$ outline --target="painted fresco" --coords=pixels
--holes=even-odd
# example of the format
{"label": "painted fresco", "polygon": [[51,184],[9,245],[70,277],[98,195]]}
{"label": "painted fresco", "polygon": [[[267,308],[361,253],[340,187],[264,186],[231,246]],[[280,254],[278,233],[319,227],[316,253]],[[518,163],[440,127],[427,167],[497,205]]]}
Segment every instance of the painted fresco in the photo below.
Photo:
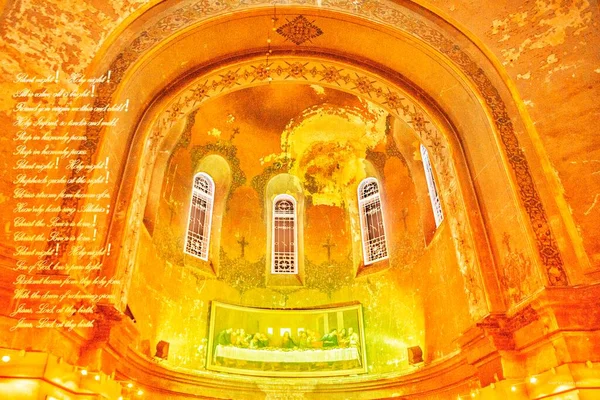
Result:
{"label": "painted fresco", "polygon": [[[194,368],[206,368],[203,357],[207,351],[208,332],[203,328],[208,322],[208,305],[213,300],[245,306],[285,308],[292,307],[315,307],[338,303],[359,302],[363,306],[366,371],[375,372],[409,367],[406,348],[424,345],[424,307],[416,264],[425,251],[424,224],[430,224],[431,211],[422,215],[412,174],[423,169],[418,152],[418,139],[408,136],[405,141],[412,144],[400,151],[393,137],[393,125],[399,123],[384,110],[355,96],[314,85],[270,85],[235,92],[201,107],[184,129],[163,168],[167,171],[160,185],[160,198],[142,251],[138,255],[138,270],[148,271],[149,257],[163,265],[161,283],[157,286],[152,277],[141,271],[134,279],[134,289],[143,285],[161,298],[160,313],[143,316],[145,326],[138,324],[149,341],[169,338],[174,356],[168,360],[169,364]],[[211,172],[211,157],[218,157],[230,167],[223,180],[231,183],[215,200],[215,207],[223,210],[213,223],[211,240],[219,240],[219,247],[211,247],[210,262],[202,262],[184,255],[183,251],[188,215],[192,177],[196,172]],[[278,193],[293,194],[299,202],[300,246],[299,274],[292,281],[279,279],[270,273],[269,250],[270,201]],[[363,263],[357,192],[359,182],[370,175],[380,182],[389,258],[367,267]],[[451,246],[447,250],[449,265],[455,265],[454,251]],[[450,352],[454,345],[445,342],[437,351]],[[459,283],[462,278],[457,273],[447,276]],[[130,307],[139,309],[133,300]],[[166,283],[174,278],[178,283]]]}
{"label": "painted fresco", "polygon": [[234,306],[213,301],[211,309],[210,330],[208,344],[207,365],[208,370],[264,376],[291,376],[295,377],[341,375],[349,375],[366,372],[366,363],[362,311],[360,304],[326,308],[304,309],[264,309]]}

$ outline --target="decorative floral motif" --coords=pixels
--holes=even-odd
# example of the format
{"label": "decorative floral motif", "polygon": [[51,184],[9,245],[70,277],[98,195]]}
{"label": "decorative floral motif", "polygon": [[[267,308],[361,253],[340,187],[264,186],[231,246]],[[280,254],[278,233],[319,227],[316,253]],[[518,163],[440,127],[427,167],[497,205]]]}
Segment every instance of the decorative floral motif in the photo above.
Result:
{"label": "decorative floral motif", "polygon": [[210,89],[205,82],[204,84],[199,84],[192,89],[191,90],[191,95],[189,98],[189,100],[193,101],[194,105],[204,100],[205,97],[208,97],[208,93]]}
{"label": "decorative floral motif", "polygon": [[235,84],[239,84],[238,81],[239,77],[238,73],[239,69],[235,71],[227,71],[224,75],[220,75],[222,79],[220,83],[220,86],[222,86],[222,90],[226,89],[224,88],[229,88],[235,85]]}
{"label": "decorative floral motif", "polygon": [[522,252],[512,249],[510,243],[510,237],[506,232],[503,238],[503,242],[505,246],[505,261],[501,273],[500,282],[503,287],[508,298],[509,303],[512,307],[517,304],[535,290],[539,283],[534,270],[532,262],[524,256]]}
{"label": "decorative floral motif", "polygon": [[221,248],[220,255],[220,264],[218,280],[222,280],[230,285],[242,294],[247,291],[256,288],[264,288],[266,280],[265,275],[265,266],[266,260],[264,257],[257,262],[251,263],[243,258],[229,259],[227,255]]}
{"label": "decorative floral motif", "polygon": [[412,119],[411,122],[415,127],[416,130],[422,131],[426,129],[426,124],[430,122],[426,120],[424,115],[420,112],[416,110],[415,111],[415,112],[411,114]]}
{"label": "decorative floral motif", "polygon": [[290,77],[295,78],[304,78],[307,73],[306,66],[308,63],[303,64],[299,62],[295,62],[297,63],[290,64],[288,63],[289,67],[286,72],[288,73],[288,76],[286,76],[286,79]]}
{"label": "decorative floral motif", "polygon": [[303,15],[299,15],[291,21],[289,21],[285,24],[279,27],[276,32],[288,40],[298,45],[300,45],[323,34],[322,30],[318,26],[314,25],[314,21],[310,22]]}
{"label": "decorative floral motif", "polygon": [[228,206],[228,202],[237,188],[245,184],[246,178],[244,171],[240,168],[240,161],[237,157],[237,147],[228,141],[219,140],[215,143],[211,143],[201,146],[196,146],[191,149],[192,164],[194,169],[205,156],[211,154],[217,154],[223,156],[228,162],[231,168],[232,178],[231,188],[230,188],[226,204],[226,209]]}
{"label": "decorative floral motif", "polygon": [[179,14],[172,14],[162,19],[158,24],[158,28],[165,32],[171,32],[176,30],[184,26],[191,21],[188,16]]}
{"label": "decorative floral motif", "polygon": [[358,76],[357,74],[357,78],[355,81],[355,88],[353,88],[362,94],[368,94],[370,97],[370,92],[374,91],[375,90],[373,84],[376,81],[370,81],[367,77],[363,76]]}
{"label": "decorative floral motif", "polygon": [[270,76],[270,69],[267,65],[263,64],[259,64],[258,66],[252,66],[253,72],[251,76],[253,78],[251,82],[254,82],[255,80],[262,81],[269,78]]}
{"label": "decorative floral motif", "polygon": [[396,93],[390,91],[384,95],[385,100],[383,104],[387,105],[390,109],[397,110],[401,107],[403,106],[402,102],[404,99],[396,94]]}
{"label": "decorative floral motif", "polygon": [[260,175],[257,175],[252,178],[251,184],[253,188],[259,196],[259,202],[264,214],[264,199],[265,189],[268,182],[272,177],[280,173],[288,171],[288,165],[280,162],[277,162],[272,165],[266,167]]}
{"label": "decorative floral motif", "polygon": [[346,258],[345,262],[327,262],[319,264],[315,264],[307,259],[305,260],[306,276],[307,278],[306,287],[312,289],[316,289],[330,296],[335,292],[340,289],[351,285],[354,277],[352,264],[350,258]]}
{"label": "decorative floral motif", "polygon": [[324,81],[328,83],[336,83],[337,85],[337,81],[341,79],[341,74],[340,76],[341,69],[339,70],[335,67],[327,67],[323,66],[324,68],[321,73],[322,77],[321,81]]}

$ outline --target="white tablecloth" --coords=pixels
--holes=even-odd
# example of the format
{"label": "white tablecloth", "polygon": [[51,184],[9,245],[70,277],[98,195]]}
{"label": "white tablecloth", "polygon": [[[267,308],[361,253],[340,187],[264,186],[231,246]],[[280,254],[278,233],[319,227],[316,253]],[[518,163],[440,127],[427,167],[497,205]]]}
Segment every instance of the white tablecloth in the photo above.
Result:
{"label": "white tablecloth", "polygon": [[288,350],[252,349],[227,346],[217,345],[215,351],[215,357],[219,357],[238,360],[260,362],[270,362],[275,363],[279,362],[292,363],[331,362],[357,360],[359,359],[359,354],[357,348],[312,349],[298,350]]}

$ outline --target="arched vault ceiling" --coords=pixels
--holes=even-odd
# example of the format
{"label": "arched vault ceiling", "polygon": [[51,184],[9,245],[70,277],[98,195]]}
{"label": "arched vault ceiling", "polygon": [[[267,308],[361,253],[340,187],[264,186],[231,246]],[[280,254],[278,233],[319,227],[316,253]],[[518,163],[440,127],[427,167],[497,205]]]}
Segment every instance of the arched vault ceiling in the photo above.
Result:
{"label": "arched vault ceiling", "polygon": [[[416,83],[425,93],[437,93],[435,99],[454,123],[477,118],[470,107],[456,107],[457,101],[479,107],[482,101],[486,106],[479,115],[479,130],[495,130],[503,145],[506,159],[513,172],[512,179],[516,180],[529,227],[535,233],[540,261],[544,265],[550,284],[566,284],[567,280],[563,267],[564,262],[553,235],[529,166],[519,145],[517,134],[522,134],[524,127],[513,123],[508,113],[518,111],[510,109],[503,100],[498,88],[507,94],[507,89],[497,76],[486,74],[480,65],[490,68],[489,62],[466,38],[450,37],[442,33],[431,22],[412,10],[402,9],[391,3],[374,3],[372,9],[353,10],[344,3],[328,4],[328,7],[344,14],[329,15],[324,11],[299,8],[279,10],[278,20],[291,21],[300,11],[324,33],[307,41],[303,49],[317,48],[342,58],[372,60],[394,71],[400,71],[408,80]],[[193,69],[195,65],[222,60],[228,56],[239,55],[252,48],[265,50],[266,37],[271,37],[274,55],[294,46],[286,37],[270,33],[272,10],[242,10],[234,17],[238,31],[232,34],[230,25],[216,17],[234,10],[233,5],[207,6],[197,3],[179,9],[174,13],[160,19],[130,42],[130,47],[118,55],[113,63],[107,67],[116,72],[115,81],[134,72],[126,69],[142,53],[142,63],[152,63],[157,51],[179,54],[191,47],[189,41],[193,40],[196,48],[202,49],[194,54],[199,58],[174,65],[158,64],[163,78],[168,81]],[[344,15],[353,11],[382,24],[376,25]],[[204,18],[211,31],[198,38],[193,34],[207,27],[199,24]],[[169,49],[163,49],[161,41],[174,33],[177,40],[169,41]],[[154,97],[159,93],[146,87],[147,96]],[[372,43],[389,43],[391,46],[371,46]],[[393,42],[386,41],[387,34],[396,37]],[[368,88],[357,87],[365,93],[372,95]],[[476,158],[475,153],[470,153],[467,160]],[[224,82],[233,77],[222,77]],[[492,139],[487,145],[495,146]],[[352,55],[361,52],[360,58]],[[489,126],[490,118],[495,122]]]}
{"label": "arched vault ceiling", "polygon": [[[551,285],[565,285],[567,281],[562,250],[569,257],[573,256],[571,247],[560,249],[552,229],[564,232],[564,226],[556,219],[551,226],[542,198],[534,181],[538,169],[532,169],[520,146],[532,146],[528,140],[527,127],[520,122],[518,108],[510,102],[511,94],[495,67],[469,39],[437,17],[416,6],[404,7],[388,2],[374,2],[360,5],[343,2],[330,2],[320,7],[283,7],[278,10],[278,19],[288,21],[301,13],[324,33],[299,47],[280,35],[272,34],[273,58],[293,51],[298,54],[306,52],[321,53],[326,58],[356,63],[359,58],[363,68],[374,71],[373,81],[365,81],[359,73],[342,82],[335,80],[329,84],[355,85],[347,89],[377,101],[407,118],[417,111],[394,106],[399,93],[376,86],[377,76],[385,76],[392,81],[403,83],[415,98],[433,96],[429,105],[433,113],[444,112],[436,118],[451,132],[455,126],[454,147],[464,152],[470,168],[476,170],[481,161],[471,144],[474,137],[483,138],[476,147],[487,146],[500,164],[507,163],[510,172],[502,178],[508,187],[512,180],[518,189],[514,195],[524,209],[518,222],[522,224],[524,239],[533,231],[533,244],[537,250],[535,255]],[[102,54],[94,68],[96,72],[111,71],[112,81],[99,90],[98,103],[131,99],[130,111],[116,134],[131,139],[136,125],[151,104],[157,110],[168,104],[171,119],[184,115],[177,104],[161,96],[167,84],[180,85],[197,75],[244,58],[255,52],[264,53],[271,26],[273,7],[254,2],[241,4],[229,3],[185,2],[167,10],[166,3],[158,6],[149,14],[132,23]],[[206,80],[213,88],[197,87],[195,96],[204,96],[203,90],[229,89],[240,84],[238,78],[259,80],[267,78],[256,63],[253,72],[221,69],[222,75]],[[276,79],[304,79],[309,75],[325,80],[329,79],[324,71],[311,75],[310,70],[296,74],[298,69],[289,64],[280,68],[289,74]],[[90,158],[99,148],[102,131],[91,126],[87,132]],[[125,154],[129,142],[113,143],[108,139],[102,144],[104,152]],[[151,131],[150,145],[163,136],[150,126],[154,122],[146,120],[138,127]],[[483,235],[482,221],[475,224],[475,236]],[[422,132],[428,124],[417,119],[411,123],[424,123]],[[169,120],[160,116],[159,125]],[[502,150],[498,153],[498,141]]]}

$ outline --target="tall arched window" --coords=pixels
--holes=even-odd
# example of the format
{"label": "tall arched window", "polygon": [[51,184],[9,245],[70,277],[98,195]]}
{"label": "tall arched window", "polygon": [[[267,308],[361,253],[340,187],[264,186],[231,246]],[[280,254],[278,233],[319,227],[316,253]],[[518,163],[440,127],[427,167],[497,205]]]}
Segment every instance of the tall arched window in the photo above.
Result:
{"label": "tall arched window", "polygon": [[374,178],[366,178],[358,185],[358,198],[362,239],[364,264],[368,265],[381,260],[388,258],[388,254],[381,200],[378,181]]}
{"label": "tall arched window", "polygon": [[297,212],[296,201],[292,196],[286,195],[277,195],[273,201],[272,252],[273,252],[271,273],[276,274],[298,274],[298,263],[297,256],[298,252],[297,239]]}
{"label": "tall arched window", "polygon": [[210,242],[210,237],[215,186],[211,177],[205,173],[199,173],[194,176],[194,180],[192,194],[184,252],[191,255],[198,257],[203,260],[207,261]]}
{"label": "tall arched window", "polygon": [[420,144],[420,150],[422,159],[428,188],[429,195],[433,211],[436,227],[440,225],[443,220],[443,214],[441,204],[436,185],[433,172],[427,150],[424,145]]}

